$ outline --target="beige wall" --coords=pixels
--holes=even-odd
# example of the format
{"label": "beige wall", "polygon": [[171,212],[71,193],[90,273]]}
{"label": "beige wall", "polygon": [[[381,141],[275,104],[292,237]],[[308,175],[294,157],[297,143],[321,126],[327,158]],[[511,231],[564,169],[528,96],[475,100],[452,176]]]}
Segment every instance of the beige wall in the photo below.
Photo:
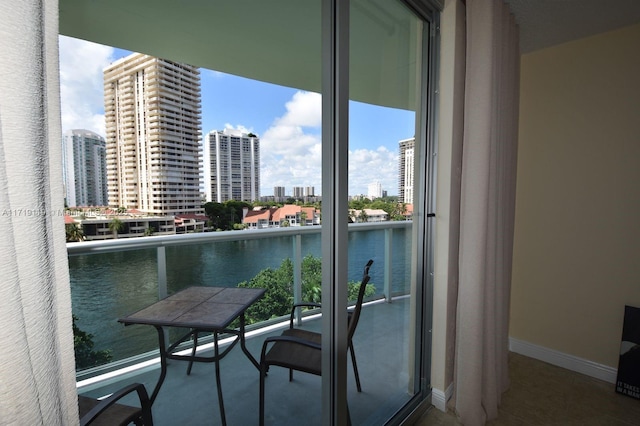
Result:
{"label": "beige wall", "polygon": [[521,65],[521,93],[517,203],[511,309],[510,337],[617,368],[624,304],[640,306],[640,24],[523,55]]}

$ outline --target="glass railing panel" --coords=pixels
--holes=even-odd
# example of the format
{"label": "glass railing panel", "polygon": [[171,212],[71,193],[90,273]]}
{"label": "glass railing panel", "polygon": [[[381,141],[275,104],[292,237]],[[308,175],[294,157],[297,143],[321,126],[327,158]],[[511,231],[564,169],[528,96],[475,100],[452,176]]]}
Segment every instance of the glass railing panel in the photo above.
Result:
{"label": "glass railing panel", "polygon": [[[77,319],[74,324],[83,332],[91,335],[90,343],[86,340],[80,343],[86,356],[75,362],[78,370],[138,355],[149,350],[157,349],[157,336],[135,327],[124,327],[116,319],[142,308],[158,298],[157,260],[155,247],[150,249],[120,251],[104,253],[69,256],[69,266],[73,314]],[[104,352],[108,352],[107,358]]]}
{"label": "glass railing panel", "polygon": [[[77,318],[76,325],[82,332],[90,334],[93,347],[85,347],[99,355],[109,351],[109,357],[94,359],[94,363],[81,362],[78,366],[79,377],[85,378],[123,365],[137,362],[157,355],[158,342],[155,330],[147,326],[123,326],[117,320],[153,303],[163,296],[163,289],[158,287],[158,247],[164,246],[166,265],[166,294],[170,295],[190,286],[210,286],[235,287],[242,283],[246,285],[266,270],[287,269],[290,278],[294,262],[301,262],[302,280],[298,298],[304,301],[320,301],[320,227],[309,227],[300,232],[293,229],[268,230],[268,238],[264,231],[230,231],[179,237],[180,244],[176,244],[176,236],[73,244],[69,259],[73,313]],[[349,245],[350,249],[348,279],[358,283],[362,277],[362,268],[369,258],[376,262],[370,273],[374,290],[366,296],[368,300],[387,298],[385,258],[390,252],[391,278],[389,285],[394,296],[409,292],[408,276],[411,257],[408,242],[412,222],[357,224],[349,227]],[[289,299],[277,309],[273,304],[269,306],[271,316],[262,320],[278,318],[289,313],[290,305],[294,300],[293,278],[279,279],[278,285],[287,287]],[[172,330],[168,337],[177,338],[184,331]],[[148,248],[132,249],[139,241],[144,241]],[[276,284],[257,281],[256,285],[266,287]],[[86,371],[95,364],[108,366]],[[102,249],[112,244],[119,244],[118,248]],[[299,237],[301,247],[298,253],[296,241]],[[390,241],[387,236],[391,230],[392,237]]]}

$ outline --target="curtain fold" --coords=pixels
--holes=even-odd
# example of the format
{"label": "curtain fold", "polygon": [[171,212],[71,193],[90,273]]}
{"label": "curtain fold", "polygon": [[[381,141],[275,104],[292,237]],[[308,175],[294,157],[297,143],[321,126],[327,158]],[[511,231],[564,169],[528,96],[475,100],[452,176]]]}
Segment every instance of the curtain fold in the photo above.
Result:
{"label": "curtain fold", "polygon": [[0,0],[0,119],[0,255],[2,281],[0,288],[0,337],[4,346],[0,354],[0,423],[14,425],[70,425],[78,423],[69,280],[64,229],[58,55],[58,3],[54,0]]}
{"label": "curtain fold", "polygon": [[464,425],[480,425],[497,417],[501,394],[508,388],[508,336],[511,266],[515,209],[515,195],[519,76],[518,30],[513,17],[502,0],[466,0],[467,30],[464,128],[460,223],[459,278],[456,329],[455,381],[456,385],[455,408]]}

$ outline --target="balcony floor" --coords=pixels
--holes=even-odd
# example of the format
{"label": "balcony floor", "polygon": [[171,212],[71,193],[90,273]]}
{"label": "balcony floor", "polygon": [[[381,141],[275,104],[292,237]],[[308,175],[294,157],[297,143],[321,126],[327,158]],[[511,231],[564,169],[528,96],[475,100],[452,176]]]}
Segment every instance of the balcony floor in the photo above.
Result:
{"label": "balcony floor", "polygon": [[[382,302],[366,305],[354,337],[354,343],[363,392],[357,393],[351,362],[347,365],[349,407],[354,424],[380,425],[411,397],[408,391],[408,372],[409,298],[395,300],[391,304]],[[221,424],[215,382],[215,368],[213,363],[195,363],[190,376],[186,375],[187,362],[171,361],[165,381],[153,406],[154,423],[159,426],[180,424],[211,425]],[[294,371],[294,381],[288,382],[288,370],[278,367],[272,367],[266,380],[266,425],[299,425],[303,419],[305,425],[321,425],[321,377]],[[259,374],[237,345],[220,363],[221,377],[227,425],[254,425],[258,423],[259,385]],[[143,382],[151,394],[159,374],[159,364],[135,373],[130,373],[123,377],[79,390],[83,394],[95,397],[104,396],[129,383]],[[247,348],[258,360],[263,340],[268,336],[281,334],[279,330],[247,337]],[[318,330],[321,321],[313,320],[304,322],[303,328]],[[133,399],[125,402],[136,405]],[[149,326],[149,333],[156,332]]]}

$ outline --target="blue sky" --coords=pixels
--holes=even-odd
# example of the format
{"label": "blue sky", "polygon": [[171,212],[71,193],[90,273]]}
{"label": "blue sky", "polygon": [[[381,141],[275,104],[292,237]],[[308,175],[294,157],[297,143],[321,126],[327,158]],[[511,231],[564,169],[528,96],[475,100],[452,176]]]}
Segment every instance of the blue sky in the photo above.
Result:
{"label": "blue sky", "polygon": [[[321,98],[318,94],[256,81],[211,70],[201,69],[202,107],[202,133],[227,128],[243,129],[258,134],[261,142],[261,195],[273,195],[273,186],[285,186],[287,195],[292,193],[292,186],[314,186],[317,194],[321,194],[320,156],[321,146]],[[368,184],[378,181],[391,196],[397,194],[398,141],[414,136],[414,113],[406,111],[350,102],[350,164],[349,195],[367,194]],[[76,39],[60,36],[60,53],[62,130],[82,128],[94,131],[104,136],[104,123],[102,70],[113,61],[129,54],[129,52]]]}

